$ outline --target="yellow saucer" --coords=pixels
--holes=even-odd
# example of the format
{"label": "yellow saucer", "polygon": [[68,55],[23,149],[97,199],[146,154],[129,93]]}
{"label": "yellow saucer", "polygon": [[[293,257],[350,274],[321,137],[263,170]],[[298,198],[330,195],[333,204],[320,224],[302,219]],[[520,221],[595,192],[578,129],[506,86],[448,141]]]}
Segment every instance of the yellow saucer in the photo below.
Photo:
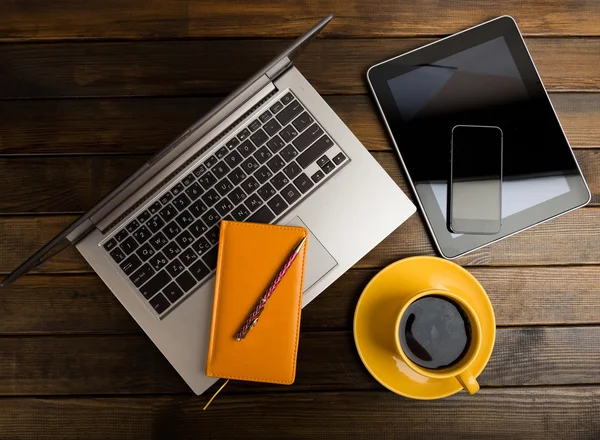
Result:
{"label": "yellow saucer", "polygon": [[482,344],[479,354],[472,365],[471,370],[476,377],[480,375],[492,353],[496,333],[494,312],[484,289],[472,275],[457,264],[440,258],[423,256],[404,259],[391,264],[379,272],[368,284],[363,291],[357,305],[354,318],[354,338],[357,349],[363,363],[372,376],[385,387],[398,394],[409,398],[427,400],[447,397],[461,390],[461,386],[455,378],[441,379],[432,379],[415,372],[407,366],[396,352],[394,338],[395,315],[399,312],[400,298],[405,295],[429,289],[443,289],[451,291],[466,299],[480,317],[482,330]]}

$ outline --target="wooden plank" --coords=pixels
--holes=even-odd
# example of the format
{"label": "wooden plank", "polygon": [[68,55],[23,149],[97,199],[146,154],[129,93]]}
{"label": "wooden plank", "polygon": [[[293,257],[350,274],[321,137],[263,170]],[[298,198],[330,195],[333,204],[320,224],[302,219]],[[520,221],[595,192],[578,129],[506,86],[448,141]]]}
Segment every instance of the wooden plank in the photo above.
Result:
{"label": "wooden plank", "polygon": [[[211,40],[207,41],[186,41],[119,43],[53,44],[6,44],[0,46],[0,58],[3,62],[2,85],[0,99],[15,98],[140,96],[210,95],[228,93],[254,73],[288,44],[288,40]],[[319,39],[309,46],[296,65],[321,94],[367,94],[365,75],[367,67],[432,41],[431,39],[389,39],[341,40]],[[547,38],[526,40],[547,89],[559,91],[598,90],[600,86],[600,39]]]}
{"label": "wooden plank", "polygon": [[[328,35],[350,37],[382,37],[424,35],[442,35],[455,32],[509,12],[517,21],[523,32],[530,35],[600,35],[600,27],[596,19],[598,10],[593,0],[578,0],[567,3],[557,0],[548,1],[536,0],[525,2],[514,0],[499,3],[482,0],[466,3],[459,2],[450,8],[442,8],[433,0],[411,0],[383,5],[377,1],[344,1],[326,0],[309,6],[305,3],[247,1],[226,3],[210,0],[199,3],[187,0],[170,0],[167,5],[159,0],[127,1],[99,5],[91,1],[73,3],[65,0],[55,1],[50,4],[29,0],[3,2],[0,8],[0,16],[6,17],[0,28],[0,39],[4,41],[78,39],[145,39],[223,37],[295,37],[303,33],[312,25],[330,12],[336,13],[336,17],[323,32]],[[435,20],[430,19],[432,9],[436,12]]]}
{"label": "wooden plank", "polygon": [[[600,208],[585,208],[567,214],[470,254],[457,260],[460,264],[469,266],[496,265],[524,265],[528,266],[582,264],[600,264]],[[36,217],[4,216],[0,218],[0,255],[4,255],[0,262],[0,274],[9,272],[74,220],[75,216],[40,216]],[[417,255],[434,255],[434,250],[427,232],[419,215],[414,215],[356,264],[355,268],[379,268],[399,259]],[[36,269],[36,273],[77,273],[90,271],[89,267],[74,249],[68,249]]]}
{"label": "wooden plank", "polygon": [[[0,338],[0,396],[90,394],[97,395],[175,393],[190,393],[191,391],[150,340],[145,335],[119,336],[105,336],[16,337]],[[600,333],[600,327],[581,327],[559,328],[536,327],[499,329],[493,355],[479,380],[481,386],[546,386],[594,384],[600,382],[600,347],[597,343]],[[228,386],[226,393],[284,392],[338,390],[380,390],[381,387],[362,365],[355,348],[351,332],[326,332],[322,333],[303,333],[300,339],[296,381],[292,387],[236,381]]]}
{"label": "wooden plank", "polygon": [[[147,160],[149,156],[89,156],[45,157],[0,157],[0,188],[8,189],[0,193],[0,214],[83,213],[128,177]],[[577,149],[575,153],[592,193],[591,205],[597,205],[600,201],[600,151],[595,149]],[[407,193],[411,193],[394,152],[374,152],[374,157],[401,188]]]}
{"label": "wooden plank", "polygon": [[[214,97],[194,98],[123,98],[36,100],[0,100],[0,114],[4,115],[0,123],[0,155],[52,154],[99,154],[106,153],[129,154],[151,154],[161,149],[215,105],[222,98]],[[576,148],[600,146],[600,93],[552,93],[550,97],[572,146]],[[344,95],[340,96],[326,96],[324,98],[370,151],[390,150],[391,145],[371,97],[364,95]]]}
{"label": "wooden plank", "polygon": [[462,393],[438,401],[417,401],[403,398],[390,392],[283,393],[258,395],[224,395],[215,400],[208,411],[201,411],[208,398],[173,397],[87,398],[12,398],[0,399],[0,421],[5,436],[12,439],[46,438],[63,440],[85,438],[102,440],[107,438],[129,440],[155,438],[264,438],[327,439],[373,438],[373,432],[377,432],[377,438],[466,439],[489,438],[543,440],[550,438],[572,439],[595,438],[600,430],[600,387],[558,387],[554,388],[481,390],[475,398]]}

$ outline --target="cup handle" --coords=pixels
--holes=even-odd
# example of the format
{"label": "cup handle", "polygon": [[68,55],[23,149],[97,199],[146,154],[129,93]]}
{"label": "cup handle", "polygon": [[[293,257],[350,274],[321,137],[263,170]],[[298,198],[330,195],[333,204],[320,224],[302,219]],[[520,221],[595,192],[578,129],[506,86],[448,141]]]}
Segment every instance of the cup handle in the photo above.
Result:
{"label": "cup handle", "polygon": [[463,388],[471,395],[475,394],[480,388],[478,383],[474,375],[468,370],[467,370],[456,376],[456,378]]}

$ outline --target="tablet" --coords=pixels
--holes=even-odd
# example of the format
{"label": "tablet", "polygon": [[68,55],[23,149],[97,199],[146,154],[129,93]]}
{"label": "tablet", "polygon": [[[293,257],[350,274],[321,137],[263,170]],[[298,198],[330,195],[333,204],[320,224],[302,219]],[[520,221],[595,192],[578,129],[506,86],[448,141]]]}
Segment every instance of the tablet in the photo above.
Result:
{"label": "tablet", "polygon": [[[591,195],[547,94],[515,22],[511,17],[503,16],[371,67],[366,75],[406,173],[415,193],[440,254],[448,259],[457,257],[584,205],[590,200]],[[503,136],[501,224],[499,232],[492,234],[456,234],[449,230],[447,220],[447,204],[452,129],[460,125],[500,127]]]}

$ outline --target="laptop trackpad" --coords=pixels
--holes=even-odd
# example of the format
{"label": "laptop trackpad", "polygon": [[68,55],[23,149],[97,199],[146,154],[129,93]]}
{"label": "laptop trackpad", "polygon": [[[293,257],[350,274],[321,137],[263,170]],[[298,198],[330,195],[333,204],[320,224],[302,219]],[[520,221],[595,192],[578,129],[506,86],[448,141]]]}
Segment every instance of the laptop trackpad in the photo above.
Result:
{"label": "laptop trackpad", "polygon": [[312,286],[331,270],[339,264],[337,262],[333,257],[321,243],[308,226],[297,216],[287,224],[293,226],[300,226],[306,228],[309,233],[305,272],[304,279],[304,291],[308,290]]}

